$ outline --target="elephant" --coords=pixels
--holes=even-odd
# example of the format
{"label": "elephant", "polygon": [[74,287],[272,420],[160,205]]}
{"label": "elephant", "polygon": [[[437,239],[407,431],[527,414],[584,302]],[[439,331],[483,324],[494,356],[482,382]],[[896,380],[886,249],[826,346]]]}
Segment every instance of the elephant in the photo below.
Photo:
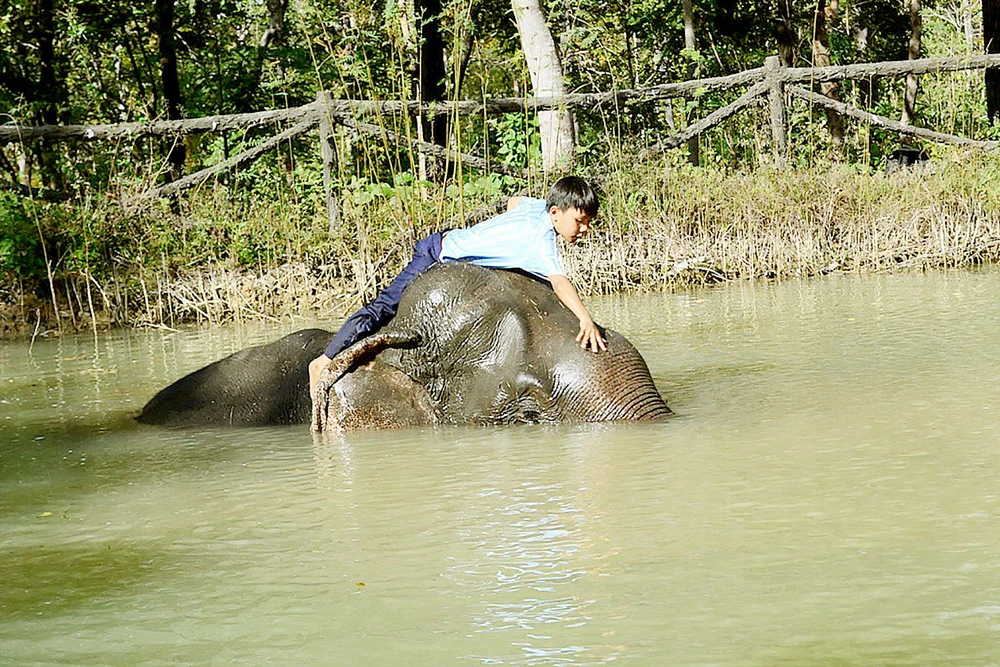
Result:
{"label": "elephant", "polygon": [[672,414],[654,384],[644,359],[624,336],[605,328],[608,351],[583,350],[575,340],[578,321],[558,300],[548,283],[516,271],[489,269],[462,262],[449,262],[428,269],[407,288],[394,318],[384,328],[344,350],[329,363],[313,396],[309,394],[308,363],[321,354],[333,334],[319,329],[302,330],[267,345],[245,349],[190,374],[159,392],[140,412],[139,422],[172,425],[266,425],[311,422],[316,430],[384,428],[438,424],[509,424],[526,422],[660,421]]}

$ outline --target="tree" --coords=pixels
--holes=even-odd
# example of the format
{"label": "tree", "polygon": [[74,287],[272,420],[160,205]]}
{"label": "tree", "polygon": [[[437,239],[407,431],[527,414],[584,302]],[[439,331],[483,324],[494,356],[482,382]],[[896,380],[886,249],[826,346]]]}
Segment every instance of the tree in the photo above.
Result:
{"label": "tree", "polygon": [[[813,66],[818,67],[824,67],[832,65],[829,46],[829,31],[836,20],[839,6],[839,0],[818,0],[814,16],[813,45]],[[827,126],[833,145],[838,148],[843,144],[844,130],[844,120],[834,110],[826,108]],[[834,80],[820,83],[820,92],[833,100],[838,99],[839,91],[839,85]]]}
{"label": "tree", "polygon": [[287,8],[287,0],[267,0],[267,4],[269,24],[267,28],[262,35],[259,43],[260,49],[265,49],[272,44],[280,44],[284,33],[285,15]]}
{"label": "tree", "polygon": [[[446,51],[441,29],[442,13],[441,0],[414,0],[414,8],[419,29],[418,60],[418,100],[423,103],[445,101],[447,96],[446,75]],[[448,135],[448,116],[439,114],[427,119],[421,118],[421,134],[423,139],[442,146],[447,145]]]}
{"label": "tree", "polygon": [[[982,0],[983,27],[985,51],[989,54],[1000,54],[1000,0]],[[984,73],[988,119],[995,123],[1000,124],[1000,68],[986,68]]]}
{"label": "tree", "polygon": [[[909,0],[910,24],[910,34],[908,46],[908,59],[912,60],[919,59],[921,55],[921,44],[922,24],[920,14],[921,0]],[[901,120],[903,124],[911,125],[915,117],[915,107],[918,88],[918,77],[911,73],[906,76],[904,104]]]}
{"label": "tree", "polygon": [[[513,9],[534,93],[538,97],[562,96],[565,91],[562,66],[553,38],[537,0],[513,0]],[[544,172],[548,172],[571,169],[574,160],[575,130],[574,116],[568,107],[538,112]]]}
{"label": "tree", "polygon": [[794,67],[796,39],[795,30],[793,22],[794,14],[792,0],[777,0],[777,12],[778,18],[775,35],[777,40],[778,54],[782,67]]}
{"label": "tree", "polygon": [[[692,0],[683,0],[682,4],[685,50],[691,54],[692,60],[687,73],[689,78],[694,78],[697,70],[694,59],[694,55],[697,51],[697,45],[695,36],[693,4]],[[689,162],[694,165],[699,165],[699,138],[696,136],[690,139],[687,145]]]}
{"label": "tree", "polygon": [[[181,119],[183,115],[183,103],[180,90],[180,82],[178,74],[177,57],[174,28],[174,0],[155,0],[154,9],[155,32],[157,36],[160,61],[160,75],[167,118],[171,120]],[[168,167],[167,180],[172,181],[183,176],[186,151],[183,142],[175,139],[169,148],[167,157]]]}
{"label": "tree", "polygon": [[[60,117],[59,108],[65,106],[66,91],[57,69],[56,38],[57,27],[53,0],[38,0],[34,4],[34,43],[37,50],[38,65],[37,76],[38,85],[35,91],[35,112],[32,120],[39,124],[53,125],[58,124]],[[61,190],[63,186],[59,165],[59,158],[53,146],[37,142],[32,148],[40,166],[40,176],[45,185],[56,190]]]}

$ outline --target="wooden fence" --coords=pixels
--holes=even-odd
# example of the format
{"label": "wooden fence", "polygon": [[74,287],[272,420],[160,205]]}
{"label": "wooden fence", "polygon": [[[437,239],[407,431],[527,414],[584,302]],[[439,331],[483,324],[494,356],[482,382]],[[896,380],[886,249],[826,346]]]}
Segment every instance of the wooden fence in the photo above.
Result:
{"label": "wooden fence", "polygon": [[206,117],[197,119],[108,125],[26,126],[0,125],[0,143],[47,141],[130,139],[152,136],[182,137],[193,134],[249,129],[261,126],[291,124],[288,128],[264,142],[226,160],[148,191],[150,197],[168,197],[200,184],[219,173],[248,164],[282,143],[318,128],[324,171],[324,183],[331,227],[339,224],[339,196],[332,183],[337,164],[333,140],[335,126],[346,127],[434,157],[452,160],[480,170],[525,177],[525,173],[508,165],[394,133],[382,125],[362,120],[402,114],[429,117],[442,114],[463,116],[475,114],[536,111],[569,106],[576,108],[618,108],[629,103],[687,97],[704,92],[748,88],[739,98],[659,143],[662,150],[678,147],[764,97],[769,109],[775,165],[785,164],[788,147],[787,107],[790,98],[798,98],[854,119],[909,136],[942,143],[993,149],[1000,147],[1000,141],[982,141],[911,126],[858,108],[803,88],[819,82],[934,73],[1000,67],[1000,54],[969,57],[933,58],[813,68],[785,68],[776,56],[767,58],[764,66],[731,75],[615,92],[569,94],[558,98],[502,98],[479,101],[441,102],[427,105],[403,101],[361,101],[337,99],[322,91],[314,102],[292,109]]}

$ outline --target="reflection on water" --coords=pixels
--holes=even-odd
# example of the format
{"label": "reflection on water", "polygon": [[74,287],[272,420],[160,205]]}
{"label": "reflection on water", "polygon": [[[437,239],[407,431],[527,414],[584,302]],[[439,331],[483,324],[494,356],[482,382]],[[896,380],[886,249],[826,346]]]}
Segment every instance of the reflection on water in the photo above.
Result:
{"label": "reflection on water", "polygon": [[275,338],[297,327],[132,332],[0,345],[0,664],[430,664],[591,665],[623,660],[638,664],[789,665],[832,664],[1000,664],[1000,424],[1000,341],[1000,271],[864,277],[844,276],[771,285],[736,284],[679,294],[606,299],[595,304],[600,319],[629,336],[646,357],[659,387],[678,416],[666,423],[422,429],[316,437],[302,428],[169,430],[136,425],[130,418],[160,386],[226,353]]}

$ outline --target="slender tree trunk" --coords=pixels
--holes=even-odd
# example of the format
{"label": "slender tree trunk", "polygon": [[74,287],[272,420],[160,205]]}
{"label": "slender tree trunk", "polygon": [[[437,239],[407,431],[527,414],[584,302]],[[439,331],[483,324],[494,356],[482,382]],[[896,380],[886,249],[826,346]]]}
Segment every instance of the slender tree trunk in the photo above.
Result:
{"label": "slender tree trunk", "polygon": [[470,62],[475,49],[476,41],[476,27],[479,23],[479,19],[481,12],[481,3],[471,0],[465,7],[465,15],[455,18],[455,31],[457,35],[453,49],[460,50],[459,54],[453,56],[454,78],[454,98],[463,99],[464,83]]}
{"label": "slender tree trunk", "polygon": [[[853,30],[853,37],[855,45],[857,62],[868,62],[869,56],[869,44],[873,28],[857,22]],[[878,98],[878,78],[874,77],[856,79],[855,84],[859,91],[859,107],[868,109]]]}
{"label": "slender tree trunk", "polygon": [[[418,100],[423,103],[442,101],[447,100],[446,61],[445,43],[441,31],[441,22],[442,6],[441,0],[414,0],[414,7],[419,29],[420,41],[418,45]],[[437,115],[430,118],[421,118],[424,140],[444,147],[448,140],[449,120],[446,115]]]}
{"label": "slender tree trunk", "polygon": [[[859,92],[859,102],[858,106],[862,109],[868,109],[875,102],[878,91],[878,77],[868,77],[856,79],[855,84]],[[856,62],[867,62],[869,57],[868,47],[871,29],[857,21],[852,32],[856,51]],[[868,162],[871,163],[871,127],[863,130],[859,128],[859,133],[866,133],[867,138],[866,143],[868,151]]]}
{"label": "slender tree trunk", "polygon": [[[553,38],[537,0],[513,0],[513,9],[535,96],[544,97],[564,95],[565,91],[561,64]],[[574,117],[569,107],[538,112],[542,148],[543,168],[546,173],[571,169],[574,161],[575,131]]]}
{"label": "slender tree trunk", "polygon": [[[985,50],[987,54],[995,54],[1000,53],[1000,0],[982,0],[983,27]],[[1000,68],[985,68],[985,86],[988,118],[994,123],[1000,124]]]}
{"label": "slender tree trunk", "polygon": [[[909,0],[910,24],[910,37],[908,47],[908,60],[915,60],[920,58],[922,25],[920,14],[921,5],[920,0]],[[915,117],[915,107],[918,88],[918,77],[913,74],[907,74],[905,81],[904,106],[901,118],[902,124],[911,125]]]}
{"label": "slender tree trunk", "polygon": [[[174,29],[174,0],[155,0],[154,10],[155,16],[155,29],[158,40],[158,46],[160,61],[160,72],[167,118],[171,120],[181,119],[183,115],[183,103],[181,95],[177,65],[176,47]],[[167,181],[171,182],[183,176],[186,152],[184,143],[179,139],[175,139],[170,146],[167,158],[168,166]]]}
{"label": "slender tree trunk", "polygon": [[[697,46],[695,35],[693,12],[693,4],[692,0],[682,0],[682,5],[684,32],[685,49],[695,53]],[[687,144],[688,152],[688,158],[690,163],[697,166],[700,162],[699,149],[699,137],[695,136],[690,139]],[[692,60],[688,65],[687,70],[687,75],[689,79],[694,78],[697,68],[696,62]],[[686,121],[690,124],[692,118],[689,117]]]}
{"label": "slender tree trunk", "polygon": [[[36,29],[39,64],[39,76],[38,99],[41,103],[41,110],[39,116],[42,125],[57,125],[59,121],[59,106],[64,100],[63,88],[57,78],[55,64],[55,16],[53,0],[39,0],[36,6]],[[37,156],[41,169],[42,179],[46,186],[58,190],[63,189],[58,156],[51,148],[51,144],[43,144],[37,146]]]}
{"label": "slender tree trunk", "polygon": [[53,97],[56,84],[54,42],[54,13],[53,0],[40,0],[37,4],[36,26],[39,63],[39,88],[40,96],[44,102],[41,113],[42,124],[49,125],[57,125],[58,119],[56,101]]}
{"label": "slender tree trunk", "polygon": [[[259,88],[263,75],[265,62],[269,48],[279,46],[283,43],[285,16],[287,10],[288,0],[266,0],[268,12],[268,27],[262,34],[256,50],[256,56],[255,89]],[[291,179],[295,168],[294,155],[289,144],[288,151],[278,149],[278,154],[282,157],[286,178]],[[279,77],[284,78],[285,74],[284,63],[278,58],[276,65]],[[224,140],[224,150],[228,154],[228,142]]]}
{"label": "slender tree trunk", "polygon": [[[814,18],[813,45],[813,65],[818,68],[832,65],[829,48],[828,29],[835,21],[838,13],[839,0],[818,0]],[[839,148],[843,145],[844,125],[843,118],[831,109],[826,109],[827,127],[834,147]],[[839,84],[835,82],[821,82],[819,91],[824,95],[836,101],[839,97]]]}
{"label": "slender tree trunk", "polygon": [[268,13],[269,17],[269,26],[262,35],[259,45],[261,49],[266,49],[272,45],[280,45],[282,40],[284,29],[285,16],[288,0],[267,0]]}
{"label": "slender tree trunk", "polygon": [[792,18],[792,0],[777,0],[777,8],[778,20],[776,28],[776,38],[778,49],[778,56],[783,67],[792,67],[795,60],[795,33]]}

